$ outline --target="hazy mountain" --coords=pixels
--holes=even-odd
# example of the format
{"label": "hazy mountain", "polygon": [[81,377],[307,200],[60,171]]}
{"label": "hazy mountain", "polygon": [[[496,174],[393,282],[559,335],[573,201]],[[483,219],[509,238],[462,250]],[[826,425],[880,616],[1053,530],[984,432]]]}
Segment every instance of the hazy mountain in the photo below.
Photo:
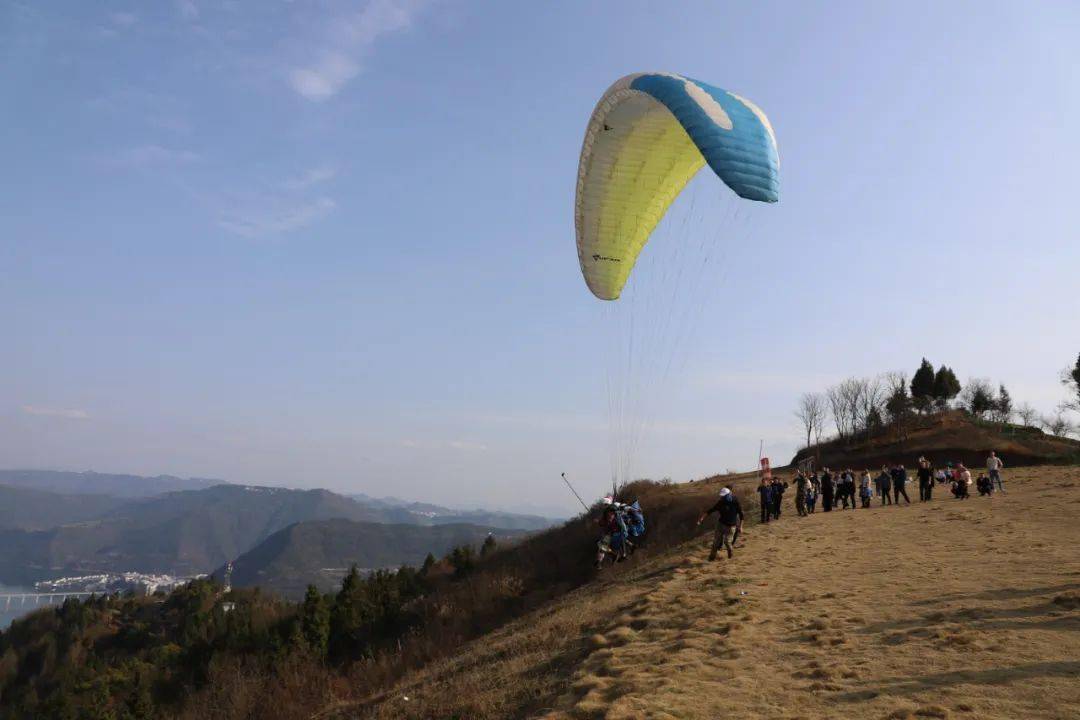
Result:
{"label": "hazy mountain", "polygon": [[[366,570],[399,566],[403,564],[420,565],[429,551],[439,558],[454,547],[463,544],[479,545],[491,532],[500,541],[522,535],[523,531],[504,530],[465,524],[446,524],[431,526],[361,522],[339,519],[296,523],[276,533],[235,560],[232,578],[233,586],[257,586],[277,591],[294,598],[302,597],[307,584],[314,584],[326,592],[338,588],[342,577],[353,564]],[[222,577],[221,568],[214,575]]]}
{"label": "hazy mountain", "polygon": [[23,582],[66,575],[124,571],[159,572],[182,575],[207,572],[248,550],[273,533],[299,521],[337,518],[378,523],[413,522],[415,516],[403,510],[374,508],[325,490],[301,490],[231,485],[219,485],[208,489],[168,493],[152,498],[128,501],[93,520],[40,531],[10,530],[0,533],[0,580]]}
{"label": "hazy mountain", "polygon": [[66,524],[99,518],[129,501],[105,495],[66,495],[20,487],[11,487],[0,485],[0,529],[43,530]]}
{"label": "hazy mountain", "polygon": [[562,519],[554,519],[536,515],[484,510],[458,510],[428,503],[413,502],[391,497],[375,498],[361,493],[349,496],[368,505],[382,508],[404,510],[416,517],[413,522],[429,525],[461,523],[521,530],[540,530],[561,523]]}
{"label": "hazy mountain", "polygon": [[223,483],[225,481],[199,478],[182,478],[166,475],[151,477],[123,474],[96,473],[92,471],[76,472],[41,470],[0,470],[0,485],[71,494],[88,494],[109,495],[121,498],[147,497],[167,492],[202,489]]}

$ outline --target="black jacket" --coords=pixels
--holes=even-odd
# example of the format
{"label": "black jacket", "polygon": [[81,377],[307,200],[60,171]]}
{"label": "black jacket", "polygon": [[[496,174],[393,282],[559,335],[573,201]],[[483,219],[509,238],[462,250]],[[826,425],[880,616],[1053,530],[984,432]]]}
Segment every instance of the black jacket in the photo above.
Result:
{"label": "black jacket", "polygon": [[721,498],[710,508],[706,512],[706,516],[716,511],[719,515],[719,522],[725,525],[734,526],[738,524],[738,521],[743,519],[743,512],[738,499],[733,493]]}

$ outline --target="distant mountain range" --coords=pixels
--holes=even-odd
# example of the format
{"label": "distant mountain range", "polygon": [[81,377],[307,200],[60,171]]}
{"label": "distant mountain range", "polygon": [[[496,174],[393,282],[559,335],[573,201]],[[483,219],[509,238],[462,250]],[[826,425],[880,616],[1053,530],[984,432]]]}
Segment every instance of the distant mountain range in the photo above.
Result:
{"label": "distant mountain range", "polygon": [[364,504],[389,510],[404,510],[411,514],[417,523],[431,525],[453,523],[465,523],[520,530],[541,530],[561,522],[563,518],[549,518],[536,515],[484,510],[458,510],[428,503],[414,502],[391,497],[377,498],[362,494],[354,494],[350,497]]}
{"label": "distant mountain range", "polygon": [[69,494],[89,494],[108,495],[120,498],[135,498],[148,497],[167,492],[201,489],[225,483],[221,480],[194,478],[183,478],[166,475],[151,477],[122,474],[96,473],[92,471],[78,472],[15,469],[11,470],[0,470],[0,485]]}
{"label": "distant mountain range", "polygon": [[[231,579],[234,587],[255,586],[272,589],[294,599],[301,598],[307,585],[314,584],[325,592],[339,588],[341,579],[354,563],[362,570],[396,567],[403,564],[420,565],[428,552],[440,558],[454,547],[463,544],[478,545],[491,533],[500,541],[522,536],[523,530],[503,530],[468,524],[445,524],[429,526],[359,522],[341,519],[299,522],[275,533],[235,560]],[[214,576],[223,577],[224,569],[219,567]]]}
{"label": "distant mountain range", "polygon": [[[338,520],[412,528],[412,535],[403,529],[385,533],[370,528],[352,534],[384,545],[377,548],[350,546],[352,561],[367,567],[383,567],[422,558],[428,552],[442,552],[446,541],[452,545],[497,529],[499,533],[540,529],[553,523],[543,518],[481,511],[462,512],[431,505],[364,502],[328,491],[220,484],[209,487],[160,493],[146,498],[132,493],[162,479],[131,476],[107,476],[106,486],[127,492],[127,497],[69,493],[0,486],[0,582],[19,584],[65,576],[127,571],[187,575],[209,572],[249,551],[274,534],[299,522]],[[0,481],[13,478],[25,483],[36,476],[52,487],[86,488],[86,474],[43,471],[0,471]],[[438,526],[461,526],[447,531],[434,531]],[[281,577],[296,575],[280,571]],[[336,557],[330,549],[325,556]]]}
{"label": "distant mountain range", "polygon": [[129,501],[106,495],[62,494],[23,487],[11,487],[0,485],[0,529],[43,530],[63,525],[96,519],[118,508]]}

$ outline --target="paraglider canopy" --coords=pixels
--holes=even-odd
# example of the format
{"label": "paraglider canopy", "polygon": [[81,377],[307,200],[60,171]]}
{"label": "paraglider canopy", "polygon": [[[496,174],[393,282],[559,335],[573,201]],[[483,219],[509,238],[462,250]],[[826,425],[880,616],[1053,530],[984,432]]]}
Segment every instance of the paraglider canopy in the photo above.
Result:
{"label": "paraglider canopy", "polygon": [[585,282],[595,296],[606,301],[618,299],[640,252],[665,212],[687,183],[706,163],[737,196],[752,201],[777,202],[779,194],[779,162],[774,133],[765,114],[754,104],[736,94],[678,75],[663,73],[630,74],[614,83],[599,101],[590,120],[581,151],[576,194],[575,221],[578,256]]}

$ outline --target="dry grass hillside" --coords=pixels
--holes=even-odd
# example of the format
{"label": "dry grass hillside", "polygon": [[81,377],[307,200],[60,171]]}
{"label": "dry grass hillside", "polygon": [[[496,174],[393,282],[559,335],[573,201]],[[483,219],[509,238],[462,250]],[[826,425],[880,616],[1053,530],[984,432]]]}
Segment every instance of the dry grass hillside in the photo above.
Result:
{"label": "dry grass hillside", "polygon": [[[750,718],[1060,718],[1080,718],[1080,466],[1015,469],[1007,473],[1008,495],[956,501],[940,488],[933,502],[900,506],[797,517],[788,503],[781,521],[750,528],[734,559],[708,563],[706,534],[604,576],[460,648],[455,654],[410,674],[390,691],[363,702],[325,708],[324,718],[542,718],[546,720],[739,717]],[[716,483],[697,483],[671,490],[698,494]]]}
{"label": "dry grass hillside", "polygon": [[880,467],[883,463],[900,462],[913,466],[920,455],[926,455],[941,466],[948,462],[963,462],[971,467],[981,466],[989,450],[995,450],[1012,465],[1073,464],[1080,462],[1080,441],[1048,434],[1037,428],[975,420],[962,410],[953,410],[924,416],[912,416],[901,438],[894,427],[883,429],[871,438],[835,439],[799,451],[793,460],[793,465],[803,458],[816,457],[818,466],[843,467]]}

